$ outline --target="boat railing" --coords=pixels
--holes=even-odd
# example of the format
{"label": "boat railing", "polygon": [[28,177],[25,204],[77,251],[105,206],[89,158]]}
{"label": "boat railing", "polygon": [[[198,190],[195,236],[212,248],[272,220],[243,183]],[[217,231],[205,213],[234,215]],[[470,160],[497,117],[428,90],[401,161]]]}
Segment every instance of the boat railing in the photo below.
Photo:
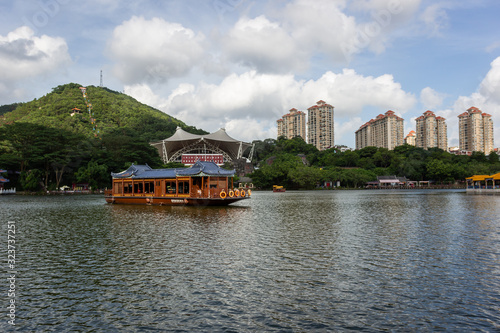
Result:
{"label": "boat railing", "polygon": [[0,189],[0,195],[3,194],[16,194],[16,188],[11,188],[13,189]]}
{"label": "boat railing", "polygon": [[[233,196],[234,196],[236,191],[238,191],[240,197],[243,189],[244,190],[246,189],[232,188],[234,189],[213,188],[209,188],[211,189],[203,189],[205,190],[197,189],[193,189],[190,194],[191,197],[198,198],[214,198],[229,197],[231,191],[233,192]],[[220,196],[223,191],[225,195]],[[245,190],[245,196],[247,196],[248,191],[247,193]]]}
{"label": "boat railing", "polygon": [[216,198],[220,197],[220,194],[223,189],[216,188],[204,189],[204,190],[196,188],[197,189],[193,189],[191,193],[191,197],[200,198]]}

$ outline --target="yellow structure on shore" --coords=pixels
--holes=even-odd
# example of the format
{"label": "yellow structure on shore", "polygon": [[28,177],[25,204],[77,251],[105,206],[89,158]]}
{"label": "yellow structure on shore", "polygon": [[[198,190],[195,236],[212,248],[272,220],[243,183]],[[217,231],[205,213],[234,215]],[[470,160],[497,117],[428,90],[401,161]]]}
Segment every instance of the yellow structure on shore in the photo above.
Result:
{"label": "yellow structure on shore", "polygon": [[500,193],[500,173],[492,175],[475,175],[471,177],[466,178],[467,186],[467,192],[488,193]]}

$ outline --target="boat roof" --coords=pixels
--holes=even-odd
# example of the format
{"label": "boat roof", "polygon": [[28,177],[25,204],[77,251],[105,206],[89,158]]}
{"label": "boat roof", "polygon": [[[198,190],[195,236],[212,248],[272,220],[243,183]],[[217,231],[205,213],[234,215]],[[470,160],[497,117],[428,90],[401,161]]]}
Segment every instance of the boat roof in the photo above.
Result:
{"label": "boat roof", "polygon": [[235,170],[229,170],[221,168],[212,161],[198,161],[190,167],[186,168],[153,169],[147,165],[136,165],[132,164],[127,170],[117,173],[111,173],[112,178],[122,178],[145,179],[168,178],[173,178],[185,176],[220,176],[231,177],[235,175]]}

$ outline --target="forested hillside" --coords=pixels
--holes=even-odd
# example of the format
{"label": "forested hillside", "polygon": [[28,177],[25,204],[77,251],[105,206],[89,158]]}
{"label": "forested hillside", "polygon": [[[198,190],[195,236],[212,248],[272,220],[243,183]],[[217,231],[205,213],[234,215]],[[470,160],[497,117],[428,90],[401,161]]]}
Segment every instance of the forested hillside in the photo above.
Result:
{"label": "forested hillside", "polygon": [[[13,111],[5,113],[0,119],[0,125],[16,122],[26,122],[41,125],[46,127],[62,129],[71,132],[81,134],[88,137],[109,133],[119,129],[132,131],[142,139],[149,141],[161,140],[173,134],[177,126],[196,134],[206,134],[207,132],[192,127],[160,111],[142,103],[127,95],[105,88],[90,86],[86,87],[87,100],[91,103],[92,107],[90,116],[79,84],[71,83],[53,88],[52,92],[42,97],[26,103],[21,103],[0,107],[0,111],[13,109]],[[80,109],[80,114],[71,115],[74,108]]]}
{"label": "forested hillside", "polygon": [[[20,190],[53,190],[72,183],[88,183],[95,188],[109,186],[111,178],[110,173],[126,169],[131,163],[148,164],[153,167],[162,166],[157,150],[149,145],[149,142],[166,138],[172,135],[178,125],[191,133],[204,134],[208,132],[190,126],[160,111],[139,102],[127,95],[104,88],[90,86],[86,88],[86,101],[78,83],[71,83],[55,87],[51,93],[27,103],[18,103],[0,107],[0,151],[0,169],[10,170],[8,187],[16,187]],[[87,103],[92,105],[89,115]]]}

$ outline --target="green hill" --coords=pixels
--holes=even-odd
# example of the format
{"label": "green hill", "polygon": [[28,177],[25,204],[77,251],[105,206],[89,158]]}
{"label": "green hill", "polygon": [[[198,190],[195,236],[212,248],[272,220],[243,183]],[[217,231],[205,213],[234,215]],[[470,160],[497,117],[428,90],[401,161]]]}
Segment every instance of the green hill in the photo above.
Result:
{"label": "green hill", "polygon": [[29,102],[0,106],[0,169],[8,169],[10,181],[7,186],[31,191],[52,190],[75,183],[88,183],[94,188],[110,186],[110,171],[116,172],[126,169],[131,163],[148,164],[153,167],[161,167],[162,163],[157,150],[148,143],[172,136],[178,126],[192,133],[199,134],[208,134],[203,130],[190,126],[156,109],[141,103],[129,96],[106,88],[87,86],[85,98],[79,84],[71,83],[55,87],[51,93]]}
{"label": "green hill", "polygon": [[10,112],[16,109],[19,104],[20,103],[13,103],[15,104],[4,105],[0,106],[0,116],[8,112]]}
{"label": "green hill", "polygon": [[[6,112],[0,118],[0,125],[18,122],[26,122],[63,130],[83,135],[89,137],[94,137],[113,132],[120,129],[127,129],[142,139],[148,141],[160,140],[169,137],[174,133],[177,125],[194,134],[207,134],[207,132],[185,124],[181,121],[170,116],[158,110],[139,102],[130,96],[106,88],[91,86],[86,87],[87,100],[92,106],[90,114],[79,84],[70,83],[53,88],[52,92],[30,102],[0,106],[0,111]],[[80,109],[80,114],[71,115],[74,108]]]}

